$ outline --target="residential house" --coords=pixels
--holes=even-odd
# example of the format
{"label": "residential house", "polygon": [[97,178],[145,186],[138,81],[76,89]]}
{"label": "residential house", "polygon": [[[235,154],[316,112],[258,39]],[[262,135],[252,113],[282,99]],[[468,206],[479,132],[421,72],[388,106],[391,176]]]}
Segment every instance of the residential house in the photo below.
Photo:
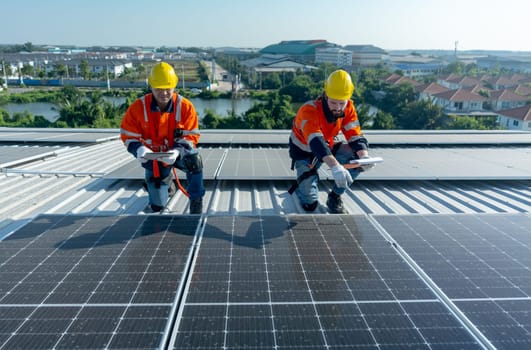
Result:
{"label": "residential house", "polygon": [[531,100],[531,87],[530,87],[526,85],[520,84],[515,87],[514,88],[513,92],[514,92],[517,94],[527,97],[528,100]]}
{"label": "residential house", "polygon": [[496,77],[491,77],[486,80],[485,79],[485,83],[489,85],[492,89],[497,90],[501,90],[513,87],[517,85],[518,85],[517,81],[511,80],[509,77],[505,76],[500,76]]}
{"label": "residential house", "polygon": [[383,79],[383,81],[391,85],[398,85],[406,83],[408,83],[414,86],[414,87],[422,85],[421,83],[415,80],[405,76],[398,74],[394,73]]}
{"label": "residential house", "polygon": [[446,87],[449,89],[454,90],[462,88],[470,88],[476,85],[481,84],[481,81],[473,77],[465,76],[451,75],[446,77],[440,78],[436,81],[441,85]]}
{"label": "residential house", "polygon": [[508,89],[502,90],[495,90],[490,92],[489,101],[493,110],[497,111],[502,110],[515,108],[520,107],[525,105],[528,99],[525,96],[519,95]]}
{"label": "residential house", "polygon": [[483,103],[487,101],[487,99],[477,94],[461,88],[454,90],[450,90],[433,95],[435,104],[443,108],[444,112],[457,113],[466,113],[478,111],[483,111]]}
{"label": "residential house", "polygon": [[503,110],[497,112],[498,116],[498,120],[499,124],[511,130],[531,131],[531,105],[527,105],[525,106]]}
{"label": "residential house", "polygon": [[426,84],[424,84],[415,86],[415,90],[419,95],[419,100],[428,100],[433,101],[434,99],[434,95],[445,92],[449,91],[449,89],[441,85],[434,82]]}

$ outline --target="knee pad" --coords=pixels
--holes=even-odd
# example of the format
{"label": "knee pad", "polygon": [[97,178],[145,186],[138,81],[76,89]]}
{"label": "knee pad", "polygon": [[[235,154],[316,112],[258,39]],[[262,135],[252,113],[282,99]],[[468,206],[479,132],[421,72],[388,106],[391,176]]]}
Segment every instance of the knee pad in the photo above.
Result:
{"label": "knee pad", "polygon": [[202,158],[201,157],[199,153],[196,153],[187,155],[183,158],[183,162],[185,167],[188,172],[192,173],[196,173],[200,172],[203,168]]}

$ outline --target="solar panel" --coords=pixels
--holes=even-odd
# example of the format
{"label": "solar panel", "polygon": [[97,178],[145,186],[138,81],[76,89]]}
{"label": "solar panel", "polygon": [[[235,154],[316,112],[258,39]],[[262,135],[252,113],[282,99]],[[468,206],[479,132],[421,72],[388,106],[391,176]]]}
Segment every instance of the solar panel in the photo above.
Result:
{"label": "solar panel", "polygon": [[170,347],[177,349],[245,348],[266,349],[299,348],[308,349],[371,348],[380,349],[403,348],[448,349],[456,348],[477,349],[482,347],[400,256],[390,243],[383,238],[365,216],[347,216],[335,215],[309,216],[281,217],[209,217],[204,226],[204,230],[188,281],[187,292],[177,317],[176,330],[170,340]]}
{"label": "solar panel", "polygon": [[210,129],[208,130],[201,130],[200,144],[203,145],[214,144],[233,145],[287,145],[289,138],[290,130],[241,130],[237,129],[225,130],[218,130]]}
{"label": "solar panel", "polygon": [[[208,148],[199,150],[202,157],[204,169],[203,170],[203,176],[205,180],[210,180],[214,179],[221,160],[226,152],[226,150],[219,148]],[[124,165],[105,175],[104,178],[117,179],[144,179],[145,176],[144,171],[137,160],[131,157],[130,161]],[[181,180],[186,178],[184,171],[177,170],[177,174]]]}
{"label": "solar panel", "polygon": [[223,180],[245,180],[269,179],[273,180],[282,179],[294,179],[295,173],[290,169],[291,165],[291,161],[289,157],[287,148],[257,148],[243,149],[239,148],[229,150],[216,179]]}
{"label": "solar panel", "polygon": [[531,349],[531,273],[531,216],[523,214],[485,214],[483,215],[434,215],[412,216],[378,216],[377,220],[382,226],[416,263],[498,349]]}
{"label": "solar panel", "polygon": [[171,317],[174,303],[179,293],[198,221],[197,217],[145,216],[115,217],[48,216],[39,217],[0,242],[0,348],[82,348],[86,349],[117,348],[138,349],[157,348],[164,339],[168,321]]}

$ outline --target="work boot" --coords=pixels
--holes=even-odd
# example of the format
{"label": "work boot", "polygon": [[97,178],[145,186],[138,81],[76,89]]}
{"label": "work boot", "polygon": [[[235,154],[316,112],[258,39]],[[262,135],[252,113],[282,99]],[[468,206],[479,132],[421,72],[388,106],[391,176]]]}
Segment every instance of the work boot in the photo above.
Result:
{"label": "work boot", "polygon": [[156,205],[150,204],[152,205],[149,205],[142,211],[146,214],[152,214],[159,213],[162,211],[163,207]]}
{"label": "work boot", "polygon": [[328,196],[327,202],[326,203],[328,207],[330,213],[335,214],[343,214],[347,213],[347,212],[343,206],[343,202],[342,201],[341,196],[332,191],[331,191]]}
{"label": "work boot", "polygon": [[318,205],[318,201],[315,201],[309,204],[302,204],[302,208],[307,212],[314,212]]}
{"label": "work boot", "polygon": [[196,198],[198,199],[190,200],[190,214],[201,214],[202,212],[202,198]]}

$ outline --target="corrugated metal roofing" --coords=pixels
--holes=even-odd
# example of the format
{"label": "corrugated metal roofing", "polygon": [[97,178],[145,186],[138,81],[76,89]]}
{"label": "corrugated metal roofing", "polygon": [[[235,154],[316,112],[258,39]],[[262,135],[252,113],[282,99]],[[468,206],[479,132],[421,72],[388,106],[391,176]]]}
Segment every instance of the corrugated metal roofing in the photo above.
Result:
{"label": "corrugated metal roofing", "polygon": [[[521,147],[515,152],[510,148],[479,148],[441,149],[429,147],[419,147],[409,154],[409,159],[425,162],[423,171],[436,171],[440,152],[446,152],[452,158],[465,157],[472,171],[475,163],[491,164],[493,160],[504,166],[508,166],[507,159],[518,160],[508,171],[522,173],[520,179],[502,180],[495,174],[486,180],[479,172],[470,172],[471,176],[457,176],[450,180],[432,180],[439,177],[421,178],[406,180],[399,164],[415,170],[412,164],[402,160],[408,153],[403,148],[385,148],[387,160],[372,171],[361,175],[344,198],[345,205],[350,214],[504,213],[531,213],[531,178],[529,148]],[[65,145],[53,150],[53,156],[3,167],[0,176],[0,236],[4,235],[41,213],[105,215],[138,214],[142,213],[147,204],[147,194],[139,178],[105,178],[112,172],[131,163],[132,158],[118,140],[76,146]],[[205,212],[209,214],[232,215],[278,215],[304,212],[296,198],[286,193],[293,181],[287,177],[264,179],[251,178],[247,179],[235,176],[206,181]],[[187,198],[178,192],[168,204],[168,213],[187,213]],[[333,181],[322,180],[320,186],[320,203],[324,204]],[[395,173],[395,177],[388,179],[371,179],[369,175],[378,171]],[[317,213],[326,213],[325,208],[319,207]],[[492,159],[491,151],[499,157]],[[12,147],[14,153],[20,147]]]}

